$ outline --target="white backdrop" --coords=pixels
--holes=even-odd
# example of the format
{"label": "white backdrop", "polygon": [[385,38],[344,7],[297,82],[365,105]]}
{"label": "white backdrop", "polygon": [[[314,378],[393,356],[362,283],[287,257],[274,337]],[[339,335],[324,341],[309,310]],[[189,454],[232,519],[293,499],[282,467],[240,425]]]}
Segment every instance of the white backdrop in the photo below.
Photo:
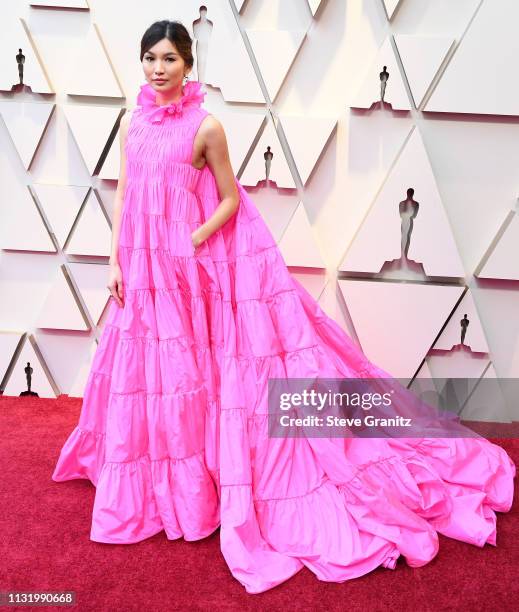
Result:
{"label": "white backdrop", "polygon": [[[14,0],[1,7],[4,34],[0,40],[0,378],[5,395],[18,395],[25,387],[24,365],[29,361],[34,369],[33,388],[42,396],[81,395],[106,312],[110,222],[119,164],[118,122],[125,109],[132,107],[143,79],[139,56],[140,37],[153,20],[180,19],[196,38],[194,79],[198,68],[207,93],[205,107],[224,123],[235,174],[249,191],[279,243],[287,264],[327,311],[361,346],[371,360],[398,377],[519,377],[519,222],[517,214],[519,155],[519,81],[514,77],[519,50],[519,3],[508,0],[205,0],[206,13],[198,1],[48,0],[37,2]],[[399,204],[410,186],[419,205],[407,256],[416,263],[402,270]],[[21,46],[25,57],[25,81],[33,92],[11,92],[19,77],[15,56]],[[384,106],[372,107],[380,97],[380,72],[385,64],[389,73]],[[264,152],[269,145],[274,155],[267,185],[265,179]],[[470,318],[464,346],[460,346],[460,318]]]}

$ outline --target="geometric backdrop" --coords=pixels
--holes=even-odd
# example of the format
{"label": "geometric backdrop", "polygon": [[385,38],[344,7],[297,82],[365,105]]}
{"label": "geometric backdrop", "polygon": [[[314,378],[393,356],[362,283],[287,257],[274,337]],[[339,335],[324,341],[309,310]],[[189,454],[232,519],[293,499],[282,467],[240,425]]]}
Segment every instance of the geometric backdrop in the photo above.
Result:
{"label": "geometric backdrop", "polygon": [[[519,49],[519,4],[513,0],[341,0],[245,0],[126,3],[102,0],[12,1],[1,6],[4,34],[0,42],[0,391],[15,396],[26,388],[24,368],[30,361],[34,388],[40,396],[81,395],[106,315],[112,209],[119,168],[119,121],[127,108],[132,108],[144,78],[138,56],[141,35],[153,21],[166,18],[181,20],[194,37],[195,67],[190,77],[202,81],[207,94],[203,105],[224,124],[234,170],[269,226],[291,271],[377,365],[410,383],[446,375],[475,379],[519,377],[519,81],[514,77]],[[18,82],[17,50],[24,54],[24,90],[12,89]],[[519,419],[510,407],[493,420]],[[273,156],[267,177],[264,154],[268,147]]]}

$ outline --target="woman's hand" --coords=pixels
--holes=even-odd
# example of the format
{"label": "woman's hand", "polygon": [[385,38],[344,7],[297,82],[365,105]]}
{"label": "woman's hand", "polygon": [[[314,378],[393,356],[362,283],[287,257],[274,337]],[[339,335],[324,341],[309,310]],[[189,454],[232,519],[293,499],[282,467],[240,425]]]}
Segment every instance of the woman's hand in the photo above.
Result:
{"label": "woman's hand", "polygon": [[120,307],[124,307],[123,300],[123,286],[122,273],[119,264],[110,264],[109,279],[107,287],[110,291],[111,294],[117,302]]}
{"label": "woman's hand", "polygon": [[198,228],[191,234],[191,238],[193,246],[196,249],[204,240],[203,236],[200,235],[200,228]]}

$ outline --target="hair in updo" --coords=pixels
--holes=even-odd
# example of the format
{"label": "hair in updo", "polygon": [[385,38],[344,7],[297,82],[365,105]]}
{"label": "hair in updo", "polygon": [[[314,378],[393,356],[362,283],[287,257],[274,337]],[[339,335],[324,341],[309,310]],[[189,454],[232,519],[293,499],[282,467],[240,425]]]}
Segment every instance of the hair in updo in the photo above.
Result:
{"label": "hair in updo", "polygon": [[166,38],[172,42],[188,67],[192,68],[194,61],[192,53],[192,40],[190,34],[183,24],[177,21],[162,20],[153,23],[145,32],[141,40],[140,60],[142,61],[145,53],[152,47],[161,40]]}

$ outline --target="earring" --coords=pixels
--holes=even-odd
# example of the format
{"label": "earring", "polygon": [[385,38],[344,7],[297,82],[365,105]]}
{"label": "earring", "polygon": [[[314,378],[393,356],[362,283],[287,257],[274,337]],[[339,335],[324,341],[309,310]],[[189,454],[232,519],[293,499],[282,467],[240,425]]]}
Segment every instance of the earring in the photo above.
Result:
{"label": "earring", "polygon": [[188,80],[188,76],[186,73],[184,76],[184,84],[186,84],[189,79]]}

